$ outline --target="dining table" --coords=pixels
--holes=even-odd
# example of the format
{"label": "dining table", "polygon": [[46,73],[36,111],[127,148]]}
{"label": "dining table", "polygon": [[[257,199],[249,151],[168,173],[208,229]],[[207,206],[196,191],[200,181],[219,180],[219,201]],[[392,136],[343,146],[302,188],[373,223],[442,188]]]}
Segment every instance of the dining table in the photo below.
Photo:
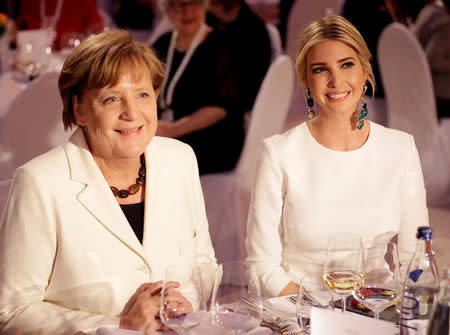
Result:
{"label": "dining table", "polygon": [[[271,314],[271,318],[279,317],[283,325],[289,324],[282,332],[265,327],[259,327],[248,332],[244,335],[279,335],[280,333],[284,335],[314,335],[314,333],[310,333],[309,329],[306,331],[301,329],[298,325],[296,319],[296,307],[295,303],[296,295],[291,296],[285,296],[266,299],[264,303],[265,310]],[[345,312],[347,318],[363,324],[367,322],[376,334],[377,323],[379,323],[384,335],[394,334],[398,334],[398,327],[395,321],[397,317],[394,305],[388,310],[382,312],[380,318],[385,319],[380,321],[373,319],[373,313],[369,311],[364,311],[355,309],[349,304],[348,312]],[[148,335],[141,331],[136,331],[107,327],[99,327],[94,335]],[[201,335],[205,334],[212,335],[220,335],[229,334],[220,329],[207,324],[190,330],[187,334],[192,335]],[[172,330],[166,331],[156,331],[150,335],[174,335],[179,334]],[[339,308],[335,308],[334,313],[338,318],[343,314]],[[391,333],[386,333],[387,319],[390,325],[387,328]]]}

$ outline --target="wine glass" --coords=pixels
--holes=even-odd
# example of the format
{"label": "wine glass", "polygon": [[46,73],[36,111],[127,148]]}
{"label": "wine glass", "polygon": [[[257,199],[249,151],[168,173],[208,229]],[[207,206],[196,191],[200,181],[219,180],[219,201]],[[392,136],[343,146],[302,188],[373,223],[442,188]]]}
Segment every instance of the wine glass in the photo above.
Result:
{"label": "wine glass", "polygon": [[[176,331],[180,334],[185,334],[192,329],[207,324],[211,323],[209,311],[210,307],[212,290],[217,269],[217,264],[207,263],[194,265],[190,264],[179,264],[167,266],[165,271],[165,275],[161,292],[160,317],[161,321],[168,327]],[[179,288],[173,288],[173,282],[179,282]],[[176,298],[180,296],[175,292],[176,291],[182,294],[181,300]]]}
{"label": "wine glass", "polygon": [[248,284],[246,274],[250,279],[251,275],[244,262],[237,261],[235,262],[225,262],[219,266],[219,275],[216,280],[213,296],[214,305],[212,309],[213,319],[213,325],[222,328],[235,335],[243,334],[256,328],[260,325],[262,318],[263,305],[259,282],[252,282],[252,286]]}
{"label": "wine glass", "polygon": [[359,235],[352,233],[336,233],[329,236],[323,271],[323,281],[326,286],[341,296],[341,307],[344,313],[346,309],[346,298],[351,295],[353,291],[361,287],[364,282],[364,262],[362,242]]}
{"label": "wine glass", "polygon": [[364,284],[361,288],[356,288],[353,293],[354,298],[362,304],[374,312],[374,318],[379,320],[379,314],[385,309],[395,304],[397,295],[396,292],[400,280],[399,267],[399,261],[397,245],[392,242],[375,243],[364,250],[365,262],[365,271]]}
{"label": "wine glass", "polygon": [[296,319],[299,326],[303,329],[308,329],[310,326],[310,316],[312,308],[329,308],[334,309],[333,302],[333,296],[329,290],[324,286],[320,277],[314,280],[304,275],[299,282],[299,292],[296,301]]}

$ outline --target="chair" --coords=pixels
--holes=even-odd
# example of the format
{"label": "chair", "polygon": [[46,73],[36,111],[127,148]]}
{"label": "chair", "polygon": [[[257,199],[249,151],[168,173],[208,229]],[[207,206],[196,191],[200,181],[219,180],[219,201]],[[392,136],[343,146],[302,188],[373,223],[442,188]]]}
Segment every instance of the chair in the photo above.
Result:
{"label": "chair", "polygon": [[[286,31],[286,40],[285,53],[293,59],[295,63],[298,38],[303,29],[314,20],[318,19],[330,14],[337,14],[341,12],[341,8],[343,4],[343,0],[296,0],[292,6],[288,17]],[[302,93],[304,89],[303,87],[295,87],[290,110],[288,116],[287,123],[284,128],[286,130],[306,120],[307,119],[306,102]]]}
{"label": "chair", "polygon": [[70,136],[70,133],[65,133],[63,128],[62,119],[62,112],[63,108],[61,99],[58,92],[57,83],[59,73],[55,72],[48,72],[41,75],[27,86],[12,102],[6,115],[2,120],[0,132],[0,145],[2,157],[9,153],[9,167],[8,171],[0,171],[0,176],[11,178],[16,168],[26,162],[58,145],[65,143]]}
{"label": "chair", "polygon": [[450,248],[448,247],[450,244],[450,209],[435,208],[431,207],[429,210],[429,215],[430,225],[433,230],[433,250],[437,253],[435,258],[440,272],[441,274],[445,267],[450,265]]}
{"label": "chair", "polygon": [[218,261],[227,261],[244,260],[246,256],[245,240],[246,236],[246,224],[252,184],[263,139],[270,136],[281,132],[289,107],[292,95],[294,83],[294,69],[291,59],[285,55],[281,55],[270,66],[261,86],[254,104],[249,125],[242,152],[235,168],[231,172],[202,175],[201,180],[212,241]]}
{"label": "chair", "polygon": [[413,135],[420,155],[427,193],[428,204],[438,206],[450,206],[450,129],[448,123],[438,123],[434,92],[430,68],[425,54],[414,33],[405,26],[398,23],[392,23],[383,30],[378,42],[378,59],[383,85],[385,89],[387,108],[387,123],[389,127],[404,131]]}
{"label": "chair", "polygon": [[149,38],[147,39],[146,44],[151,46],[152,45],[157,41],[159,37],[173,29],[173,25],[169,19],[166,15],[165,15],[161,17],[152,30]]}
{"label": "chair", "polygon": [[283,54],[283,50],[281,38],[280,33],[278,29],[274,24],[270,23],[266,23],[266,29],[267,29],[270,40],[272,54],[271,52],[271,62],[272,62],[279,56]]}
{"label": "chair", "polygon": [[8,180],[4,180],[0,181],[0,218],[7,200],[10,188],[12,183],[12,179],[6,179]]}
{"label": "chair", "polygon": [[286,39],[286,54],[295,59],[298,38],[302,30],[310,23],[315,20],[330,14],[339,14],[344,0],[296,0],[291,9],[287,20]]}

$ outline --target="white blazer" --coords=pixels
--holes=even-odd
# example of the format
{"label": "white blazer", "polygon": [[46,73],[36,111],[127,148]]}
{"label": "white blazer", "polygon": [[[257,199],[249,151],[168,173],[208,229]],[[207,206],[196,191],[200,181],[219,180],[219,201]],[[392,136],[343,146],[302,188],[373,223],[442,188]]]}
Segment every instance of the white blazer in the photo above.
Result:
{"label": "white blazer", "polygon": [[57,334],[92,333],[100,326],[118,326],[118,317],[125,304],[140,284],[163,279],[165,265],[172,264],[202,262],[216,263],[210,239],[195,155],[189,146],[173,139],[154,137],[145,152],[147,171],[143,244],[139,242],[89,150],[82,130],[78,129],[66,144],[36,158],[17,169],[7,204],[2,217],[0,231],[0,334]]}

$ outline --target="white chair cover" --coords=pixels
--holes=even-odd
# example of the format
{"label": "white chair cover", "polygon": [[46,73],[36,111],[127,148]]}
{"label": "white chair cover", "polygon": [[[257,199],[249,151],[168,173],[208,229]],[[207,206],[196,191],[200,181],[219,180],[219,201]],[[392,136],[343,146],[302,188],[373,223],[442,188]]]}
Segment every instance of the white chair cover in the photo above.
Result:
{"label": "white chair cover", "polygon": [[435,258],[440,272],[442,275],[445,266],[450,266],[450,247],[449,249],[450,241],[450,210],[441,208],[429,208],[429,215],[430,225],[433,230],[433,249],[436,253]]}
{"label": "white chair cover", "polygon": [[146,43],[146,44],[151,46],[155,43],[157,39],[165,33],[172,30],[173,29],[173,25],[169,19],[166,15],[165,15],[161,17],[152,30],[151,34]]}
{"label": "white chair cover", "polygon": [[330,14],[339,14],[344,0],[296,0],[292,6],[288,18],[286,36],[286,52],[291,58],[295,60],[296,51],[298,38],[303,29],[310,23],[315,20]]}
{"label": "white chair cover", "polygon": [[[308,24],[315,20],[330,14],[339,14],[344,0],[296,0],[292,6],[287,20],[285,53],[291,57],[295,64],[297,44],[301,32]],[[303,93],[304,87],[295,87],[291,106],[288,117],[287,123],[284,129],[288,129],[306,120],[307,118],[307,111],[306,102]]]}
{"label": "white chair cover", "polygon": [[429,65],[425,54],[414,33],[405,26],[398,23],[392,23],[383,30],[378,43],[378,58],[380,70],[386,97],[388,126],[397,129],[413,134],[420,155],[427,193],[428,204],[450,206],[450,130],[447,123],[438,124],[434,92]]}
{"label": "white chair cover", "polygon": [[204,175],[201,179],[212,241],[219,262],[227,261],[244,260],[246,256],[245,240],[246,236],[246,225],[251,189],[263,139],[270,136],[281,132],[290,104],[294,83],[294,69],[291,59],[285,55],[281,55],[271,64],[258,93],[252,112],[249,126],[240,158],[234,170],[230,172]]}
{"label": "white chair cover", "polygon": [[6,72],[0,75],[0,123],[2,118],[4,118],[7,113],[10,106],[15,97],[26,88],[27,84],[24,82],[19,81],[14,78],[13,72]]}
{"label": "white chair cover", "polygon": [[283,50],[281,38],[280,33],[278,29],[274,24],[270,23],[266,23],[266,27],[270,39],[272,55],[271,56],[271,62],[272,62],[279,56],[283,54]]}
{"label": "white chair cover", "polygon": [[1,155],[10,154],[10,158],[9,171],[0,171],[0,175],[4,178],[6,176],[11,178],[15,169],[26,162],[58,145],[65,143],[70,136],[70,132],[64,132],[62,121],[62,112],[63,108],[61,99],[58,92],[57,83],[59,73],[55,72],[48,72],[41,75],[27,86],[12,102],[7,114],[1,122],[0,137],[0,141]]}
{"label": "white chair cover", "polygon": [[0,181],[0,218],[7,200],[10,188],[12,183],[12,179],[6,179],[8,180],[4,180]]}

